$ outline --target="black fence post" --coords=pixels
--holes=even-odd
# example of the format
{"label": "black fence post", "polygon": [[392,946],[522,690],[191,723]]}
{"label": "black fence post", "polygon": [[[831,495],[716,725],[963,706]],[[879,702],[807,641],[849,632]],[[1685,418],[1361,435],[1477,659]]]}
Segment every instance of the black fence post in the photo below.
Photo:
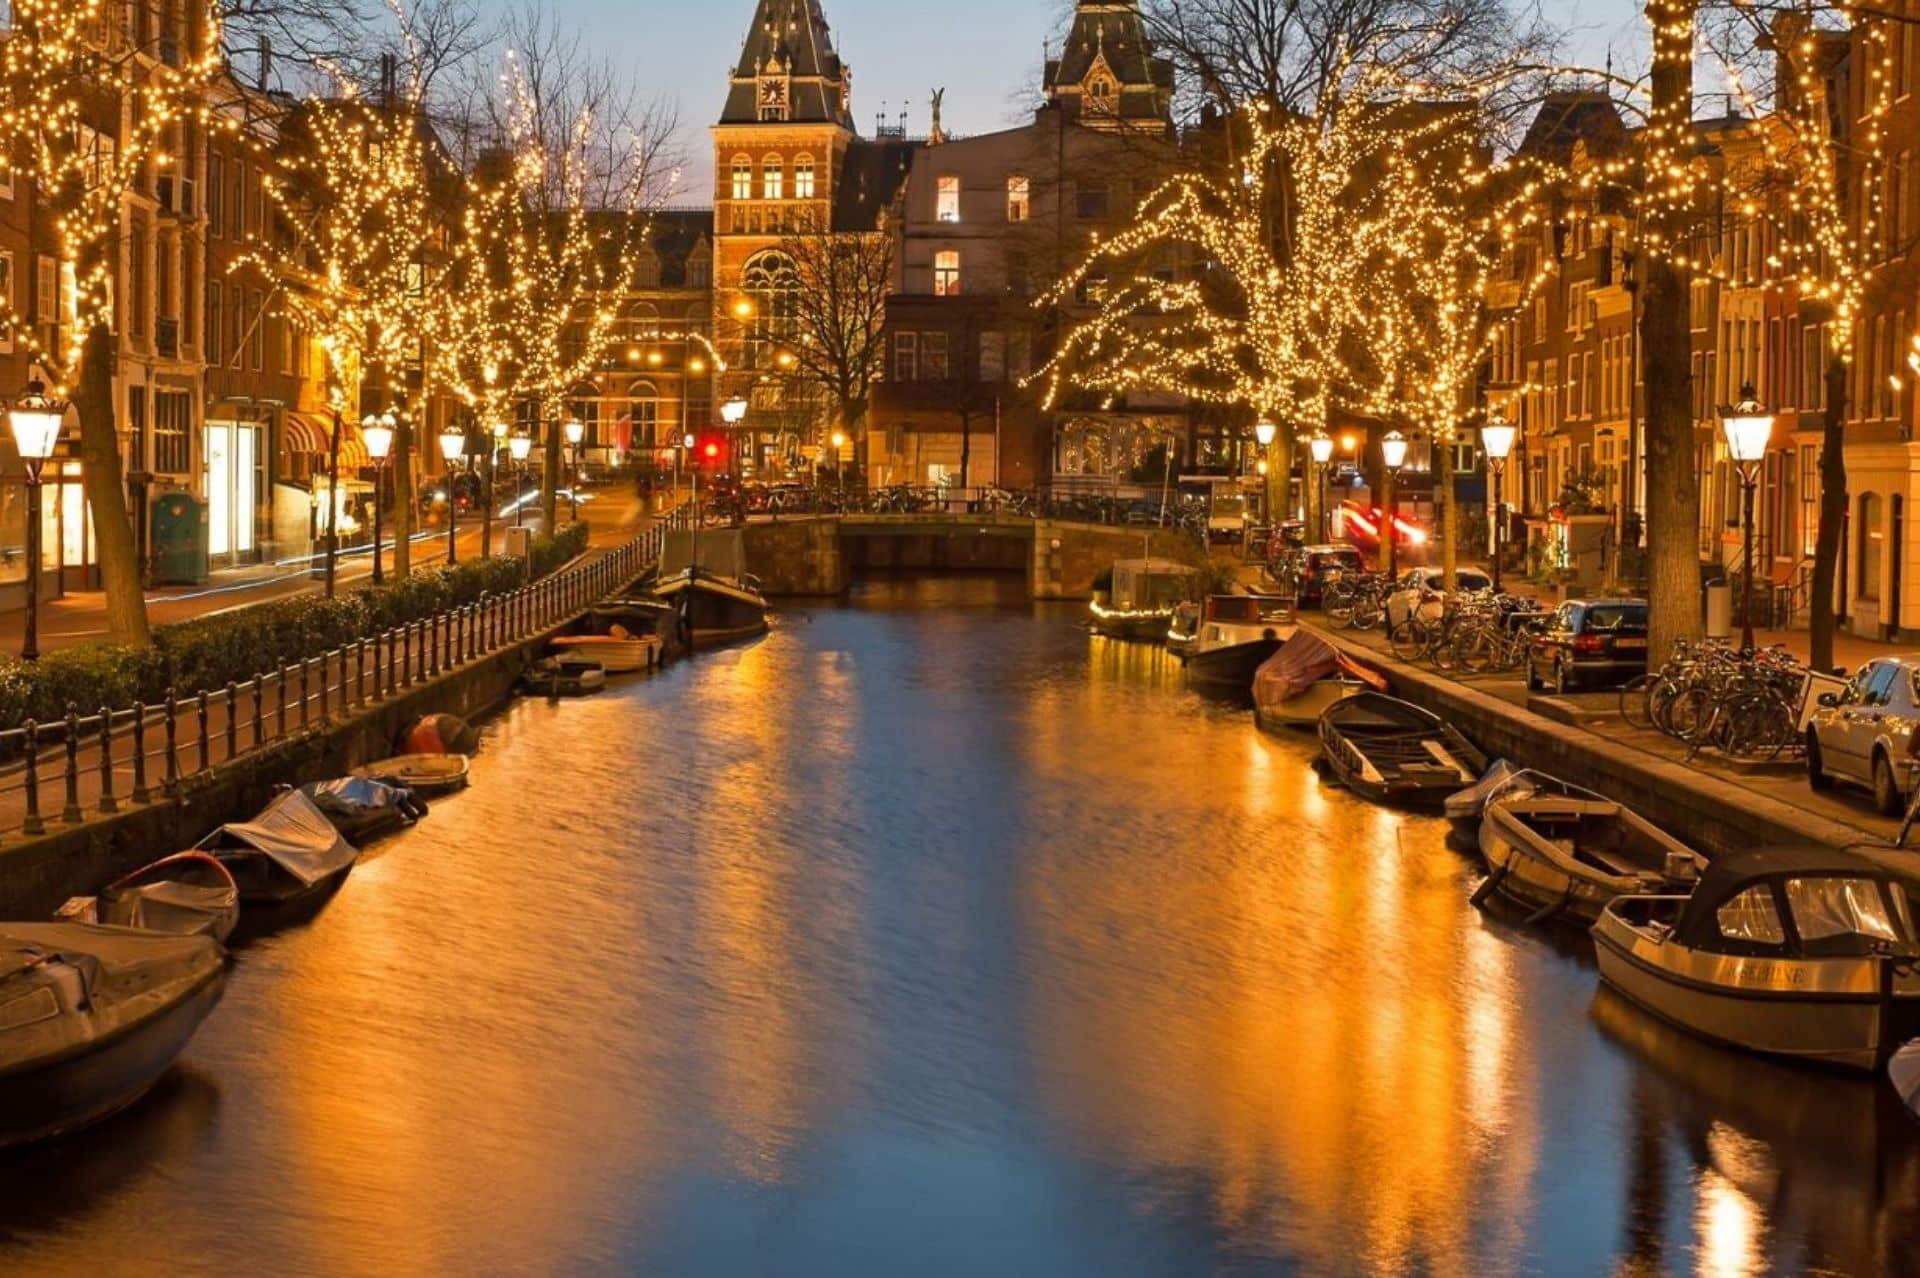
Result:
{"label": "black fence post", "polygon": [[357,642],[355,663],[356,699],[363,708],[367,702],[366,685],[367,653],[367,638],[361,637]]}
{"label": "black fence post", "polygon": [[175,690],[170,686],[167,690],[165,705],[165,752],[166,758],[165,785],[170,794],[176,789],[178,781],[178,751],[177,747],[178,705]]}
{"label": "black fence post", "polygon": [[84,819],[79,799],[79,766],[78,761],[79,739],[79,720],[76,703],[68,702],[66,721],[65,803],[61,820],[72,825]]}
{"label": "black fence post", "polygon": [[299,664],[300,681],[299,685],[300,699],[300,727],[305,730],[310,724],[311,700],[310,674],[311,658],[301,657]]}
{"label": "black fence post", "polygon": [[22,831],[30,837],[44,833],[45,827],[39,811],[39,777],[38,760],[39,728],[35,720],[29,719],[24,725],[26,755],[25,786],[26,811]]}
{"label": "black fence post", "polygon": [[227,760],[231,760],[239,754],[238,740],[239,722],[238,688],[235,682],[229,680],[225,689],[227,718],[226,733]]}
{"label": "black fence post", "polygon": [[339,706],[342,718],[348,717],[352,707],[352,689],[350,685],[348,671],[349,661],[347,647],[343,644],[338,650]]}
{"label": "black fence post", "polygon": [[252,725],[253,744],[256,748],[264,743],[263,705],[264,689],[263,677],[257,673],[251,681]]}
{"label": "black fence post", "polygon": [[276,713],[277,725],[276,738],[286,737],[288,726],[288,712],[287,697],[290,674],[290,667],[283,663],[279,667],[276,683]]}
{"label": "black fence post", "polygon": [[204,772],[210,769],[209,712],[210,701],[208,692],[203,689],[196,696],[197,711],[199,771]]}
{"label": "black fence post", "polygon": [[112,746],[112,720],[110,708],[104,705],[98,710],[101,723],[99,741],[101,794],[97,809],[102,813],[112,813],[118,810],[114,792]]}
{"label": "black fence post", "polygon": [[135,804],[143,804],[149,801],[150,793],[146,783],[145,722],[145,704],[137,700],[133,707],[132,741],[133,757],[133,771],[131,799]]}

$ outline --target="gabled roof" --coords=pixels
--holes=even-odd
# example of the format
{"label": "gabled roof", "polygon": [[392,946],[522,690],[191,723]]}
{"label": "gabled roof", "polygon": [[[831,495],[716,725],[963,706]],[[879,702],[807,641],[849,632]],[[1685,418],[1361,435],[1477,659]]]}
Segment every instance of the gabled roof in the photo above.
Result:
{"label": "gabled roof", "polygon": [[1149,122],[1165,118],[1174,80],[1171,60],[1153,55],[1136,0],[1082,0],[1076,5],[1073,23],[1058,58],[1047,59],[1044,74],[1044,88],[1048,101],[1068,105],[1073,114],[1079,114],[1079,89],[1099,67],[1114,79],[1117,101],[1114,117],[1123,122]]}
{"label": "gabled roof", "polygon": [[801,122],[832,123],[851,128],[846,89],[847,70],[834,48],[825,15],[817,0],[759,0],[732,77],[720,124],[759,122],[757,83],[762,74],[783,77],[788,81],[787,120]]}
{"label": "gabled roof", "polygon": [[1548,93],[1521,143],[1520,152],[1567,158],[1577,141],[1585,141],[1594,152],[1607,153],[1626,141],[1628,131],[1616,107],[1606,93],[1595,90],[1568,90]]}

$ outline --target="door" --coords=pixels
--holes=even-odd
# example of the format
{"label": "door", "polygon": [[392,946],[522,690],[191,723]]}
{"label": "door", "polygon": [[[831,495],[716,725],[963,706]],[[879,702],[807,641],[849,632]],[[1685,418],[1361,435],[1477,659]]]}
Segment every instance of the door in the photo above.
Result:
{"label": "door", "polygon": [[1859,780],[1869,780],[1870,753],[1885,714],[1890,692],[1901,667],[1890,659],[1873,662],[1856,685],[1856,692],[1839,716],[1838,731],[1834,734],[1833,743],[1837,757],[1830,766]]}
{"label": "door", "polygon": [[232,488],[234,427],[225,423],[208,423],[205,429],[205,461],[207,478],[208,550],[210,556],[217,558],[231,555],[233,548],[231,529],[234,505],[234,494]]}
{"label": "door", "polygon": [[260,488],[260,431],[257,426],[235,426],[232,433],[233,455],[231,488],[232,496],[232,544],[236,560],[250,557],[256,546],[256,515],[262,495]]}

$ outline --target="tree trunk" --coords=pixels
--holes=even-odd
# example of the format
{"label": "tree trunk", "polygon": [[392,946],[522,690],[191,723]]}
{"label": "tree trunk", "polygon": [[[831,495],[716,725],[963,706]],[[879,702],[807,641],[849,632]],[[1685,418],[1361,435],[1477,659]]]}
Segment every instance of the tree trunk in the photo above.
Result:
{"label": "tree trunk", "polygon": [[85,496],[91,511],[109,635],[114,643],[143,646],[151,640],[144,599],[144,582],[124,487],[113,391],[113,336],[104,324],[95,324],[85,336],[74,401],[80,428],[79,442]]}
{"label": "tree trunk", "polygon": [[410,573],[411,540],[417,503],[412,461],[415,433],[414,412],[403,403],[396,414],[397,422],[389,466],[393,474],[392,492],[393,512],[393,546],[392,579],[398,581]]}
{"label": "tree trunk", "polygon": [[[541,417],[546,429],[543,457],[544,461],[541,483],[541,507],[546,533],[550,536],[557,530],[557,502],[558,480],[562,462],[563,435],[559,420],[550,416],[547,411],[547,403],[541,402]],[[690,468],[697,467],[698,459],[689,457]]]}
{"label": "tree trunk", "polygon": [[1820,462],[1821,494],[1809,613],[1809,667],[1822,671],[1832,668],[1836,618],[1837,570],[1848,503],[1848,495],[1843,450],[1843,429],[1847,376],[1844,362],[1837,353],[1830,356],[1824,373],[1826,394]]}
{"label": "tree trunk", "polygon": [[1456,587],[1457,545],[1456,515],[1453,491],[1453,450],[1451,442],[1434,442],[1435,521],[1441,552],[1442,589],[1451,591]]}
{"label": "tree trunk", "polygon": [[[1648,660],[1655,666],[1665,661],[1675,639],[1697,637],[1702,630],[1700,568],[1697,544],[1699,505],[1691,408],[1689,273],[1673,263],[1691,236],[1692,210],[1662,203],[1649,215],[1664,249],[1647,256],[1641,329],[1644,362],[1649,633]],[[1693,164],[1693,88],[1694,0],[1652,0],[1647,15],[1655,33],[1650,89],[1648,168],[1657,174],[1665,164]]]}

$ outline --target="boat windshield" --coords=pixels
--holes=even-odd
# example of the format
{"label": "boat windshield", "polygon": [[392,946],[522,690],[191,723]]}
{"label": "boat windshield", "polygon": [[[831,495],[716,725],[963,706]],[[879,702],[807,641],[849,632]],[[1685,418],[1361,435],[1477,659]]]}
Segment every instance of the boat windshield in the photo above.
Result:
{"label": "boat windshield", "polygon": [[1759,884],[1742,891],[1720,906],[1715,915],[1720,935],[1731,940],[1774,946],[1784,943],[1785,935],[1775,904],[1771,888],[1765,884]]}
{"label": "boat windshield", "polygon": [[1797,932],[1804,947],[1812,954],[1858,954],[1872,951],[1876,945],[1897,946],[1905,941],[1877,881],[1867,878],[1823,877],[1787,879],[1785,886],[1787,898]]}
{"label": "boat windshield", "polygon": [[1217,622],[1256,624],[1263,619],[1260,600],[1252,595],[1212,596],[1208,601],[1208,618]]}

